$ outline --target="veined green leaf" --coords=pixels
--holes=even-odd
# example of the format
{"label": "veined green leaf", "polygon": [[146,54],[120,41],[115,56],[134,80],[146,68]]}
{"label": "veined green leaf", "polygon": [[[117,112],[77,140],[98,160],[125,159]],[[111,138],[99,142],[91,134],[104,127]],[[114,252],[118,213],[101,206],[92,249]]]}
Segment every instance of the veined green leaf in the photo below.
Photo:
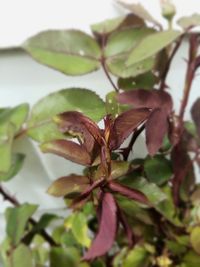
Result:
{"label": "veined green leaf", "polygon": [[45,142],[56,139],[60,139],[64,136],[58,130],[56,126],[52,121],[52,117],[60,113],[68,111],[78,111],[83,113],[95,121],[100,121],[106,113],[104,103],[102,99],[94,92],[86,89],[74,88],[67,88],[51,94],[43,98],[33,107],[30,119],[28,124],[29,128],[28,133],[34,140]]}
{"label": "veined green leaf", "polygon": [[13,208],[7,208],[6,213],[6,218],[7,224],[6,229],[7,235],[11,238],[13,245],[17,245],[20,241],[24,234],[25,228],[29,218],[32,216],[35,211],[36,211],[37,207],[36,205],[26,204],[21,205],[21,206]]}
{"label": "veined green leaf", "polygon": [[99,46],[97,42],[90,36],[83,32],[76,30],[52,30],[42,32],[30,38],[23,44],[23,48],[30,53],[32,57],[41,63],[60,71],[66,74],[71,75],[78,75],[85,74],[92,71],[97,70],[100,66],[99,59],[101,55],[101,51]]}
{"label": "veined green leaf", "polygon": [[170,30],[166,30],[168,31],[165,31],[154,33],[143,38],[143,39],[139,44],[135,46],[129,56],[127,61],[126,62],[127,66],[129,66],[133,64],[135,64],[148,58],[153,56],[166,47],[178,38],[182,33],[178,31]]}

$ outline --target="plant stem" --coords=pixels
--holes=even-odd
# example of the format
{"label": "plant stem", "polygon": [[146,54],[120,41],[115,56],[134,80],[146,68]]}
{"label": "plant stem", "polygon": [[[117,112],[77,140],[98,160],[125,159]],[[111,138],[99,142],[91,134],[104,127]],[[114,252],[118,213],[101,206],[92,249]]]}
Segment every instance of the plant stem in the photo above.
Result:
{"label": "plant stem", "polygon": [[165,89],[165,85],[167,76],[170,69],[170,67],[175,55],[176,55],[176,53],[178,50],[185,36],[185,34],[181,35],[181,36],[176,43],[176,44],[170,56],[166,65],[166,67],[162,75],[161,79],[160,90],[164,90]]}
{"label": "plant stem", "polygon": [[[4,199],[8,201],[13,205],[17,207],[21,205],[20,204],[18,200],[13,196],[11,196],[0,184],[0,193],[3,197]],[[40,233],[48,243],[52,246],[57,246],[57,244],[55,242],[49,235],[45,230],[41,230]],[[37,224],[37,221],[36,221],[32,218],[30,218],[28,222],[34,226],[38,225]]]}
{"label": "plant stem", "polygon": [[104,59],[103,59],[101,63],[105,74],[112,86],[115,90],[117,92],[119,92],[119,90],[112,80],[107,70]]}

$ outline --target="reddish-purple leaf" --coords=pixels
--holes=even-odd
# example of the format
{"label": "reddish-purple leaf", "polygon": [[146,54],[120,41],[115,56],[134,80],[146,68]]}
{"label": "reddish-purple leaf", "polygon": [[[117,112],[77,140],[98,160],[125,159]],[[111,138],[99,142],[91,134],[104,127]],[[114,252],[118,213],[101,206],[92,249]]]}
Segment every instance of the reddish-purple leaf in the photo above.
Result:
{"label": "reddish-purple leaf", "polygon": [[191,110],[192,118],[195,123],[199,137],[200,137],[200,98],[198,98],[193,105]]}
{"label": "reddish-purple leaf", "polygon": [[52,195],[56,197],[63,197],[68,194],[73,193],[80,193],[84,191],[89,185],[89,179],[87,178],[89,177],[72,174],[71,175],[63,177],[60,178],[53,182],[49,188],[47,192]]}
{"label": "reddish-purple leaf", "polygon": [[161,107],[165,109],[168,114],[171,112],[173,105],[171,96],[166,92],[164,91],[153,90],[149,91],[141,89],[137,89],[139,90],[134,90],[126,92],[124,92],[118,95],[118,99],[120,103],[126,104],[133,105],[134,108],[148,108],[153,109]]}
{"label": "reddish-purple leaf", "polygon": [[135,239],[132,229],[129,224],[123,212],[122,211],[119,207],[118,205],[118,217],[122,225],[127,236],[128,242],[130,247],[132,247],[134,245],[135,241]]}
{"label": "reddish-purple leaf", "polygon": [[78,207],[76,206],[81,206],[85,201],[86,200],[87,200],[93,190],[98,187],[102,184],[104,183],[105,179],[102,177],[98,179],[99,180],[94,181],[94,183],[90,185],[88,185],[88,186],[82,194],[75,199],[72,203],[70,207],[73,208]]}
{"label": "reddish-purple leaf", "polygon": [[125,186],[113,181],[111,181],[108,185],[108,186],[112,191],[120,194],[134,200],[148,205],[149,204],[148,200],[145,195],[137,190],[133,189],[128,188],[130,187]]}
{"label": "reddish-purple leaf", "polygon": [[184,179],[188,173],[192,164],[192,163],[184,147],[180,142],[179,144],[174,147],[172,151],[171,157],[172,159],[172,163],[174,175],[172,182],[173,184],[173,191],[174,201],[177,206],[178,206],[180,197],[179,198],[180,188],[182,183]]}
{"label": "reddish-purple leaf", "polygon": [[60,131],[64,133],[69,133],[73,135],[81,136],[83,139],[83,143],[89,152],[91,152],[94,146],[94,141],[100,142],[101,138],[101,134],[99,129],[96,123],[92,121],[92,120],[81,113],[76,111],[70,111],[61,114],[55,117],[55,121],[59,126]]}
{"label": "reddish-purple leaf", "polygon": [[115,239],[115,237],[117,229],[117,206],[114,197],[109,193],[103,193],[102,201],[101,214],[99,229],[97,235],[94,240],[90,248],[84,257],[84,260],[92,260],[107,253],[111,248]]}
{"label": "reddish-purple leaf", "polygon": [[120,147],[120,146],[129,135],[141,124],[147,119],[150,113],[151,112],[147,109],[143,108],[139,109],[132,109],[125,112],[119,115],[114,122],[114,123],[110,136],[109,140],[110,148],[112,149],[116,149]]}
{"label": "reddish-purple leaf", "polygon": [[83,165],[90,165],[91,163],[91,158],[88,152],[84,146],[82,145],[80,145],[71,141],[65,140],[52,140],[54,141],[43,143],[41,146],[41,150],[45,153],[52,153],[65,158],[76,163]]}
{"label": "reddish-purple leaf", "polygon": [[149,154],[152,156],[159,150],[162,145],[164,137],[168,130],[168,123],[167,116],[166,112],[162,109],[155,109],[151,114],[146,124],[146,142]]}

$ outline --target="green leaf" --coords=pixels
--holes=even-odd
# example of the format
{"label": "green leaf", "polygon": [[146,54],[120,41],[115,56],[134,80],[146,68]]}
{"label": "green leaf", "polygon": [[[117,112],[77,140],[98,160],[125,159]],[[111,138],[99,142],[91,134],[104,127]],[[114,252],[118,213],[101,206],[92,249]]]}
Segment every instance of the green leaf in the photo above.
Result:
{"label": "green leaf", "polygon": [[170,161],[163,156],[161,155],[157,155],[152,158],[151,157],[147,157],[144,163],[144,170],[147,177],[149,181],[154,183],[158,185],[161,185],[166,182],[172,177],[173,173],[172,167]]}
{"label": "green leaf", "polygon": [[74,236],[78,242],[80,244],[83,246],[88,248],[89,247],[91,243],[91,239],[89,239],[88,234],[89,228],[88,230],[87,219],[83,212],[73,213],[70,217],[68,217],[65,222],[65,227],[72,230],[72,232]]}
{"label": "green leaf", "polygon": [[91,25],[91,30],[95,33],[102,34],[106,34],[110,33],[119,27],[122,22],[123,24],[123,22],[126,17],[127,16],[121,16],[113,19],[109,19],[102,22]]}
{"label": "green leaf", "polygon": [[13,208],[7,208],[6,213],[6,220],[7,224],[6,229],[7,235],[11,238],[13,245],[17,245],[20,241],[20,240],[24,235],[25,230],[27,223],[29,219],[33,214],[36,211],[37,207],[36,205],[27,204],[23,204],[23,205]]}
{"label": "green leaf", "polygon": [[200,26],[200,14],[195,13],[189,16],[187,16],[180,18],[177,22],[177,24],[181,27],[186,30],[187,29],[190,27],[193,27]]}
{"label": "green leaf", "polygon": [[86,89],[74,88],[67,88],[51,94],[43,98],[33,107],[31,115],[29,122],[29,126],[28,135],[34,139],[41,142],[46,142],[57,139],[62,139],[63,135],[59,132],[57,127],[52,121],[52,117],[60,113],[68,111],[78,111],[83,113],[95,121],[100,121],[105,114],[105,108],[103,100],[99,97],[96,93]]}
{"label": "green leaf", "polygon": [[145,36],[152,34],[155,30],[147,28],[131,28],[129,29],[125,29],[112,34],[108,39],[105,49],[106,65],[109,71],[113,74],[119,77],[125,78],[130,77],[134,77],[150,70],[153,68],[155,61],[151,58],[137,64],[132,65],[127,67],[125,63],[127,59],[132,48],[138,44]]}
{"label": "green leaf", "polygon": [[140,246],[135,246],[128,254],[124,261],[123,266],[124,267],[144,267],[148,266],[149,260],[149,255],[145,248],[144,248]]}
{"label": "green leaf", "polygon": [[181,32],[172,30],[169,30],[165,31],[154,33],[145,37],[139,44],[135,46],[129,56],[127,61],[126,62],[127,66],[131,66],[129,65],[135,64],[155,55],[174,41],[182,34]]}
{"label": "green leaf", "polygon": [[106,96],[106,110],[107,114],[109,114],[113,116],[113,118],[115,118],[124,111],[128,110],[127,109],[127,105],[123,105],[118,102],[117,99],[117,93],[114,91],[109,92]]}
{"label": "green leaf", "polygon": [[32,254],[29,248],[26,246],[22,244],[14,250],[10,257],[10,266],[8,267],[34,267],[32,258]]}
{"label": "green leaf", "polygon": [[200,256],[193,251],[189,251],[183,258],[182,260],[184,264],[183,267],[199,267],[200,265]]}
{"label": "green leaf", "polygon": [[148,182],[147,180],[141,177],[136,177],[133,179],[131,174],[126,177],[126,178],[121,180],[121,182],[125,185],[126,185],[143,193],[149,200],[152,204],[156,206],[161,202],[165,200],[166,200],[167,196],[165,194],[156,184]]}
{"label": "green leaf", "polygon": [[125,78],[127,79],[119,78],[118,81],[118,86],[120,89],[127,90],[127,91],[130,90],[142,88],[143,89],[152,89],[154,85],[155,85],[157,81],[157,77],[150,71],[149,72],[136,76],[138,77]]}
{"label": "green leaf", "polygon": [[119,56],[108,58],[106,62],[108,70],[114,75],[118,77],[124,78],[135,77],[151,70],[154,68],[154,64],[155,64],[154,60],[151,58],[148,59],[143,61],[136,64],[130,65],[132,66],[127,67],[125,63],[127,59],[127,55],[119,55]]}
{"label": "green leaf", "polygon": [[27,118],[29,108],[27,104],[23,104],[16,107],[11,109],[12,108],[3,109],[0,114],[0,156],[1,160],[0,165],[0,176],[5,175],[9,172],[10,168],[12,168],[12,146],[14,137],[18,132]]}
{"label": "green leaf", "polygon": [[200,256],[200,226],[196,226],[198,227],[194,227],[192,230],[190,235],[190,239],[192,246],[196,253],[198,253]]}
{"label": "green leaf", "polygon": [[45,263],[48,262],[49,256],[49,249],[46,245],[45,242],[46,242],[44,238],[43,237],[39,235],[35,235],[35,236],[31,244],[32,255],[34,260],[34,262],[37,267],[41,267],[45,266]]}
{"label": "green leaf", "polygon": [[15,134],[19,131],[22,125],[26,120],[28,115],[29,109],[29,105],[25,103],[17,106],[13,108],[10,108],[4,109],[4,111],[0,113],[0,124],[3,123],[8,123],[8,122],[14,125],[15,129]]}
{"label": "green leaf", "polygon": [[156,31],[152,29],[143,27],[145,28],[130,28],[119,31],[112,34],[108,39],[105,47],[104,54],[106,58],[128,52],[144,38]]}
{"label": "green leaf", "polygon": [[0,181],[4,181],[4,182],[9,180],[15,176],[16,176],[19,171],[20,171],[22,167],[24,162],[25,156],[24,154],[17,153],[12,156],[12,161],[11,166],[8,172],[6,173],[0,174]]}
{"label": "green leaf", "polygon": [[53,30],[42,32],[34,36],[29,39],[23,44],[23,48],[30,53],[32,57],[41,63],[60,71],[68,75],[78,75],[85,74],[98,69],[100,66],[99,60],[101,56],[101,51],[99,46],[97,42],[90,36],[83,32],[76,30]]}
{"label": "green leaf", "polygon": [[198,137],[197,130],[195,123],[194,123],[191,121],[185,121],[184,124],[184,126],[189,134],[190,134],[194,137],[197,138]]}
{"label": "green leaf", "polygon": [[131,27],[142,26],[144,25],[144,21],[138,17],[133,14],[129,14],[127,15],[126,15],[111,19],[108,19],[102,22],[91,25],[91,29],[94,34],[105,35],[107,35],[113,32],[114,31],[124,28]]}
{"label": "green leaf", "polygon": [[80,258],[78,251],[74,248],[66,248],[55,247],[51,249],[50,256],[50,267],[71,267],[78,267],[79,262]]}
{"label": "green leaf", "polygon": [[47,192],[51,195],[58,197],[63,197],[67,195],[67,194],[76,193],[80,193],[84,191],[89,185],[89,179],[87,178],[89,177],[72,174],[71,175],[63,177],[60,178],[53,182],[51,186],[49,188]]}
{"label": "green leaf", "polygon": [[154,19],[152,15],[139,3],[135,4],[136,3],[127,3],[127,1],[123,0],[117,0],[121,5],[129,10],[134,14],[146,21],[150,22],[158,26],[159,27],[161,27],[160,23]]}
{"label": "green leaf", "polygon": [[3,175],[8,172],[11,166],[12,162],[12,155],[11,150],[12,152],[12,147],[15,129],[14,125],[10,123],[5,123],[1,125],[0,126],[0,155],[1,159],[0,164],[0,175]]}

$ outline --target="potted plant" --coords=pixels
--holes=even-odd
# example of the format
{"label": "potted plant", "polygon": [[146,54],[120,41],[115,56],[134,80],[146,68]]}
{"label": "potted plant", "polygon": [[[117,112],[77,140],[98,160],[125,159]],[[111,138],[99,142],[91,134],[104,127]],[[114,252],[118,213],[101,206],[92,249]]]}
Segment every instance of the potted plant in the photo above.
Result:
{"label": "potted plant", "polygon": [[[28,104],[22,104],[16,107],[0,109],[0,178],[1,182],[0,194],[15,206],[5,211],[6,225],[6,235],[0,250],[2,260],[5,267],[49,266],[54,267],[102,267],[106,266],[121,267],[143,267],[158,266],[195,267],[200,266],[200,187],[195,177],[194,164],[200,165],[200,98],[191,106],[191,121],[186,121],[184,115],[195,74],[200,65],[199,42],[199,34],[192,32],[193,27],[200,25],[200,16],[196,14],[178,19],[180,30],[173,30],[172,23],[175,13],[175,8],[171,3],[163,1],[162,12],[168,23],[168,29],[164,31],[160,24],[139,4],[128,5],[121,0],[121,4],[130,10],[130,14],[92,25],[92,36],[78,30],[55,30],[42,32],[28,39],[23,47],[32,57],[41,63],[68,75],[83,75],[102,68],[112,87],[112,91],[107,94],[104,101],[94,91],[80,88],[67,88],[48,95],[35,104],[30,112]],[[33,204],[21,203],[3,188],[3,183],[14,177],[21,170],[25,157],[22,153],[13,153],[13,143],[18,139],[27,136],[38,143],[43,153],[52,153],[83,166],[83,174],[64,174],[53,182],[48,189],[48,193],[54,197],[62,197],[71,213],[65,218],[52,214],[43,214],[40,219],[34,220],[34,214],[38,207]],[[167,78],[174,57],[184,38],[188,40],[189,47],[186,62],[187,67],[182,100],[178,111],[174,110],[173,99],[170,93],[172,89],[168,87]],[[130,153],[134,148],[137,138],[144,132],[148,154],[141,158],[131,157]],[[117,83],[112,79],[113,75],[117,77]],[[98,125],[101,120],[103,127]],[[53,220],[54,224],[48,229]]]}

